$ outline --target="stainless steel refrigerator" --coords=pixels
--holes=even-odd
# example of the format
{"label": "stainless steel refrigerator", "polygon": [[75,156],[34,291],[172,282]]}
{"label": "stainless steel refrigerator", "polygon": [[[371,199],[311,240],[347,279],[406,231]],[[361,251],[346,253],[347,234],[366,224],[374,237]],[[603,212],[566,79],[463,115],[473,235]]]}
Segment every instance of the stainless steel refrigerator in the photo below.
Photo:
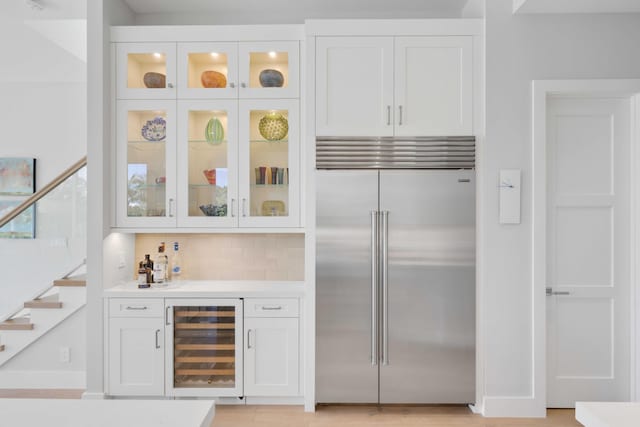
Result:
{"label": "stainless steel refrigerator", "polygon": [[335,141],[317,141],[317,286],[316,391],[318,403],[425,403],[471,403],[475,401],[475,198],[474,143],[472,138],[467,140],[439,141]]}

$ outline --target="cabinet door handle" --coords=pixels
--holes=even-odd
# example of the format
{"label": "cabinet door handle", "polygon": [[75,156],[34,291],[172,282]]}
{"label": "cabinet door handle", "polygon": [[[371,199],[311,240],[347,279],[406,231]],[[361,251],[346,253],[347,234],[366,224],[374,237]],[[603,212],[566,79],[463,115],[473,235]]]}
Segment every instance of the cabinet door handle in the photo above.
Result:
{"label": "cabinet door handle", "polygon": [[155,333],[155,347],[156,349],[160,349],[159,338],[160,329],[157,329]]}
{"label": "cabinet door handle", "polygon": [[403,119],[403,108],[401,104],[399,107],[399,125],[402,125]]}
{"label": "cabinet door handle", "polygon": [[391,107],[389,104],[387,107],[387,125],[391,125]]}
{"label": "cabinet door handle", "polygon": [[246,88],[246,83],[242,82],[241,85],[242,88]]}
{"label": "cabinet door handle", "polygon": [[231,200],[231,216],[233,217],[237,216],[235,214],[235,200],[233,197]]}
{"label": "cabinet door handle", "polygon": [[126,310],[146,310],[149,308],[146,306],[128,306],[127,305]]}
{"label": "cabinet door handle", "polygon": [[250,342],[251,332],[253,330],[249,329],[248,328],[247,335],[247,349],[251,349],[251,340]]}
{"label": "cabinet door handle", "polygon": [[174,217],[173,208],[174,203],[174,199],[172,198],[170,198],[169,201],[169,217]]}
{"label": "cabinet door handle", "polygon": [[262,310],[282,310],[283,307],[281,306],[262,306]]}
{"label": "cabinet door handle", "polygon": [[246,214],[246,198],[243,198],[242,201],[242,216],[244,217],[248,216]]}
{"label": "cabinet door handle", "polygon": [[171,307],[172,306],[167,306],[165,310],[165,325],[170,325],[169,320],[169,311]]}
{"label": "cabinet door handle", "polygon": [[235,88],[235,84],[234,82],[230,82],[229,85],[231,88]]}
{"label": "cabinet door handle", "polygon": [[172,83],[168,83],[167,86],[169,88],[174,88],[174,85]]}

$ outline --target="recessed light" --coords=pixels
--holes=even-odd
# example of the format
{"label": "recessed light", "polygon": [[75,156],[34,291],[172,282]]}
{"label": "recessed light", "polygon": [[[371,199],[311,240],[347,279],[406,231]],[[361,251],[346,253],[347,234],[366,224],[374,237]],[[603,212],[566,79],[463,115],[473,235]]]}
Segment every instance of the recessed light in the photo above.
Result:
{"label": "recessed light", "polygon": [[163,55],[161,53],[155,52],[157,53],[153,53],[153,56],[156,58],[162,58]]}
{"label": "recessed light", "polygon": [[277,55],[278,54],[274,51],[270,51],[268,54],[270,58],[275,58]]}
{"label": "recessed light", "polygon": [[219,53],[215,52],[211,52],[210,54],[213,58],[217,58],[219,57]]}

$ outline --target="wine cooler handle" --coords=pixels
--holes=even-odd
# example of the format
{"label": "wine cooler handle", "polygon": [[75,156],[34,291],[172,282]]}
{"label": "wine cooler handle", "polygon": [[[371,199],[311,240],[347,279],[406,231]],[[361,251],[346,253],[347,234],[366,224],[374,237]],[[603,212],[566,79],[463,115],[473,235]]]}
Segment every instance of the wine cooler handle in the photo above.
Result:
{"label": "wine cooler handle", "polygon": [[251,349],[251,340],[250,342],[251,332],[253,330],[249,329],[248,328],[247,335],[247,349]]}
{"label": "wine cooler handle", "polygon": [[370,358],[372,366],[376,366],[378,362],[378,323],[377,319],[378,305],[378,273],[379,269],[378,244],[378,211],[371,211],[371,281],[371,341]]}
{"label": "wine cooler handle", "polygon": [[155,333],[155,347],[156,349],[160,349],[159,338],[160,329],[157,329]]}
{"label": "wine cooler handle", "polygon": [[170,325],[169,318],[169,311],[171,307],[172,306],[167,306],[165,310],[165,325]]}
{"label": "wine cooler handle", "polygon": [[382,326],[382,343],[381,347],[382,357],[382,365],[389,365],[388,338],[388,216],[389,212],[386,211],[381,212],[382,218],[381,243],[380,241],[381,252],[381,259],[382,263],[381,270],[382,294]]}

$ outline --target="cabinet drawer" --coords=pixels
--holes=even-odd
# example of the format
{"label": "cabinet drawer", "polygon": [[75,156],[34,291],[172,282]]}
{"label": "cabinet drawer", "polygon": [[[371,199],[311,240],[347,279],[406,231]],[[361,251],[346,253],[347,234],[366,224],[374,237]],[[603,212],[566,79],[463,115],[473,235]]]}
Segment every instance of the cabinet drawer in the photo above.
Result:
{"label": "cabinet drawer", "polygon": [[298,299],[294,298],[280,298],[274,299],[252,298],[247,298],[244,303],[245,317],[299,317]]}
{"label": "cabinet drawer", "polygon": [[164,317],[164,300],[160,298],[158,299],[130,299],[112,298],[109,303],[109,317]]}

